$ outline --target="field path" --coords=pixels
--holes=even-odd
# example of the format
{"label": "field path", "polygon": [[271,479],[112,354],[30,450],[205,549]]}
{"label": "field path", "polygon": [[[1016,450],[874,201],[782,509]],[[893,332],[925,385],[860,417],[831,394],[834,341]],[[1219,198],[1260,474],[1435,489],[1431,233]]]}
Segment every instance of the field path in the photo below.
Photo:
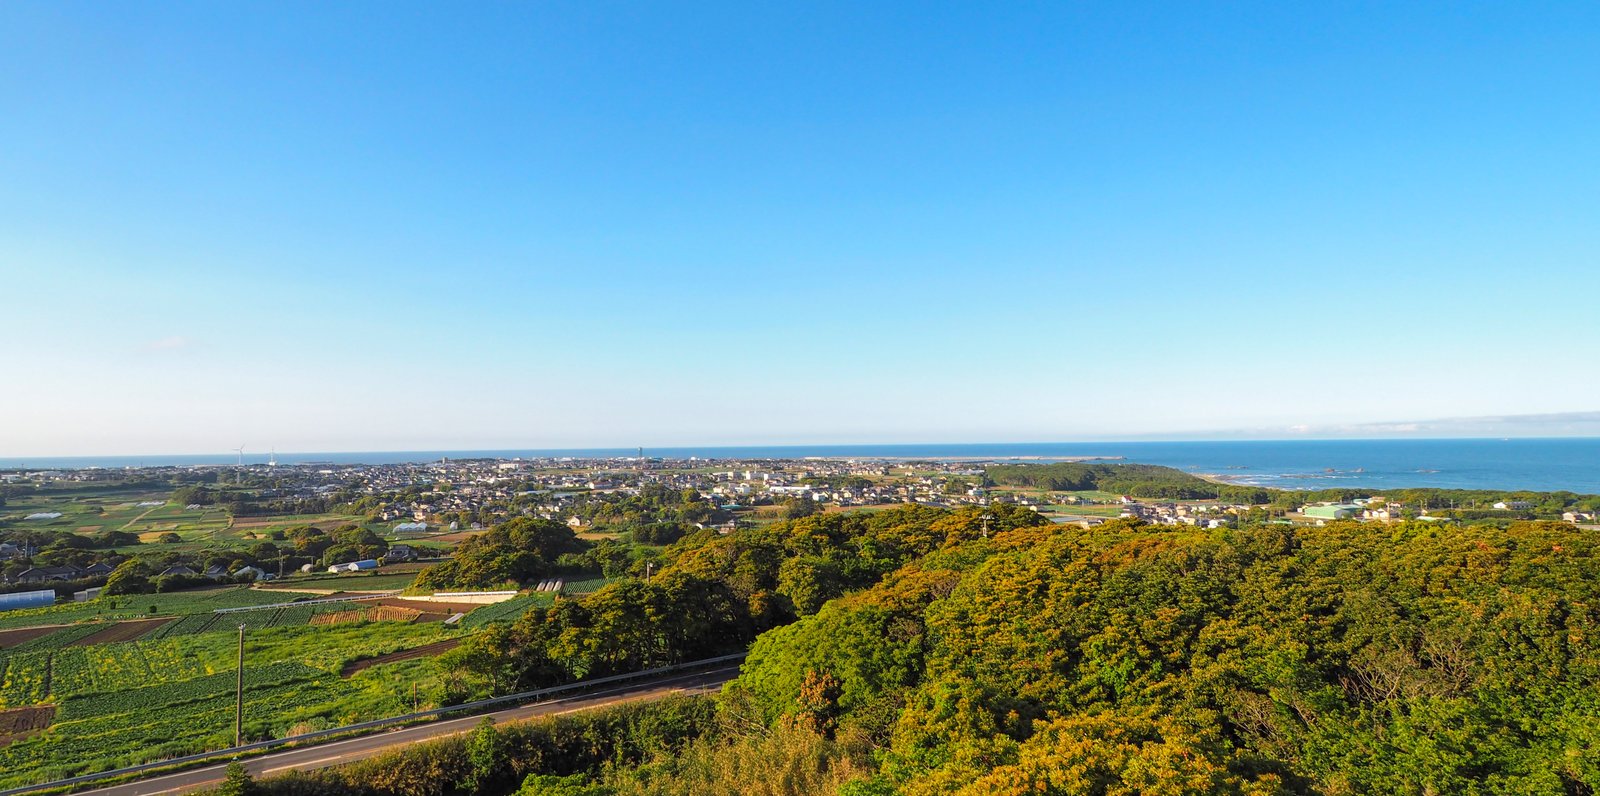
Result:
{"label": "field path", "polygon": [[150,507],[136,517],[128,521],[120,530],[127,531],[136,523],[144,519],[149,514],[160,508],[164,508],[165,504],[161,506]]}

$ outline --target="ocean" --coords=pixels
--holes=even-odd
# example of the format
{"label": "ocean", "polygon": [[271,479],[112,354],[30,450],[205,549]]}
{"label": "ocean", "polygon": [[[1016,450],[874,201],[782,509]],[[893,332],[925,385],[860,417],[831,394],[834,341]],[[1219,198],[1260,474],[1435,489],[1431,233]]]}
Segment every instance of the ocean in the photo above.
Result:
{"label": "ocean", "polygon": [[[888,444],[646,448],[646,456],[670,458],[759,459],[819,457],[840,458],[1020,459],[1044,460],[1095,457],[1168,466],[1194,473],[1214,475],[1234,483],[1296,489],[1433,487],[1471,489],[1548,490],[1600,493],[1600,438],[1429,439],[923,444]],[[441,458],[631,457],[637,454],[634,448],[578,449],[277,453],[279,463],[381,464],[432,461]],[[233,463],[232,453],[206,455],[0,458],[0,468],[60,468],[216,465]],[[267,455],[246,452],[246,463],[265,463]]]}

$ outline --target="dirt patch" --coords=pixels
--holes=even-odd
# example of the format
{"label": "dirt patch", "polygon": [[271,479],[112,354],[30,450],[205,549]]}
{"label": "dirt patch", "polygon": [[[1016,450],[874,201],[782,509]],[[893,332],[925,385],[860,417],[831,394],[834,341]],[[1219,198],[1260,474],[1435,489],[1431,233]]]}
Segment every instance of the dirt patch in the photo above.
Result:
{"label": "dirt patch", "polygon": [[460,542],[472,537],[483,534],[487,530],[472,530],[468,531],[460,531],[427,538],[431,541],[451,543]]}
{"label": "dirt patch", "polygon": [[50,705],[0,710],[0,747],[4,747],[15,741],[21,740],[44,730],[53,722],[56,706]]}
{"label": "dirt patch", "polygon": [[446,640],[405,650],[398,651],[375,657],[349,662],[342,669],[340,673],[342,677],[349,677],[363,670],[388,663],[436,656],[456,647],[463,640],[458,638]]}
{"label": "dirt patch", "polygon": [[61,629],[61,626],[44,626],[0,631],[0,649],[10,648]]}
{"label": "dirt patch", "polygon": [[170,617],[154,619],[122,621],[69,644],[70,647],[124,642],[137,639],[155,630],[174,619]]}
{"label": "dirt patch", "polygon": [[416,600],[408,600],[397,598],[385,598],[371,601],[371,604],[410,608],[425,613],[442,613],[446,615],[457,613],[466,613],[476,608],[482,607],[482,604],[472,603],[459,603]]}

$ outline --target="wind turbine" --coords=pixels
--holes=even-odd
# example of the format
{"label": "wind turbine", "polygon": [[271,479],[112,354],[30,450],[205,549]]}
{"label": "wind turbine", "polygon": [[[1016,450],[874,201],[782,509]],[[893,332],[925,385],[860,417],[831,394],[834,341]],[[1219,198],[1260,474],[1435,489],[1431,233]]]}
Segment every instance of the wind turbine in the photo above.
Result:
{"label": "wind turbine", "polygon": [[242,479],[241,471],[243,466],[242,455],[244,449],[244,445],[242,445],[234,449],[238,455],[236,475],[236,485],[240,483]]}

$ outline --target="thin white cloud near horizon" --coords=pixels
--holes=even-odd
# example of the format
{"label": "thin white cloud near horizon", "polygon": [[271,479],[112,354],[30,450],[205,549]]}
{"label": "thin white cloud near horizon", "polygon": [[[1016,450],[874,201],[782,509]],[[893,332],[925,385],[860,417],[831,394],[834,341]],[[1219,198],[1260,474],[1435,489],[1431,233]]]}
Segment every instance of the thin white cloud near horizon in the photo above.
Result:
{"label": "thin white cloud near horizon", "polygon": [[148,341],[143,344],[142,349],[150,352],[173,351],[188,348],[191,344],[190,338],[182,335],[172,335]]}
{"label": "thin white cloud near horizon", "polygon": [[1400,437],[1549,436],[1600,436],[1600,411],[1565,412],[1457,417],[1418,421],[1323,424],[1301,423],[1282,428],[1239,429],[1238,435],[1253,435],[1280,432],[1291,438],[1342,437]]}

